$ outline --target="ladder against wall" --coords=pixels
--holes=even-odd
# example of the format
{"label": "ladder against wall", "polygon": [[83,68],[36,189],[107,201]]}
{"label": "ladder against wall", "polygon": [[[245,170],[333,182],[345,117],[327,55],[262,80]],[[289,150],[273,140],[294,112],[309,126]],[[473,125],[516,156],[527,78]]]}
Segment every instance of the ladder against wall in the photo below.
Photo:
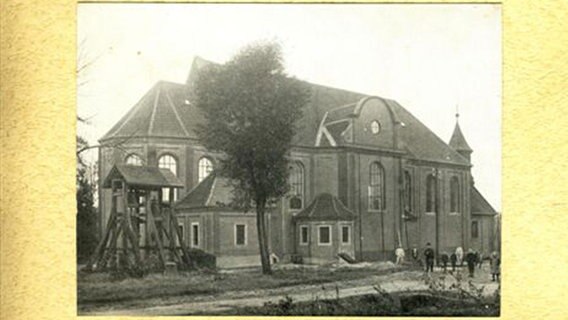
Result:
{"label": "ladder against wall", "polygon": [[[183,241],[183,235],[179,229],[176,215],[173,209],[174,193],[183,185],[171,171],[154,167],[127,165],[115,165],[105,179],[102,188],[111,189],[111,201],[106,228],[103,237],[86,265],[85,270],[92,271],[99,271],[113,269],[121,269],[140,270],[144,256],[156,253],[162,270],[173,263],[182,268],[188,268],[192,266],[188,251]],[[167,201],[163,201],[164,192],[168,193]]]}

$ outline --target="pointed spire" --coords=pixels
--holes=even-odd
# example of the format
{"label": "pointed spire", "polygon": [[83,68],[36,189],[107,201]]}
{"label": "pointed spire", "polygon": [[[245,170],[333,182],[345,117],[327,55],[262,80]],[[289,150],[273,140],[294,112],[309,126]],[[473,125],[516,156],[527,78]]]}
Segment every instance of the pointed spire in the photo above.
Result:
{"label": "pointed spire", "polygon": [[456,124],[451,138],[449,142],[449,146],[451,147],[463,156],[470,161],[470,156],[473,151],[468,144],[463,134],[459,125],[459,111],[456,105]]}

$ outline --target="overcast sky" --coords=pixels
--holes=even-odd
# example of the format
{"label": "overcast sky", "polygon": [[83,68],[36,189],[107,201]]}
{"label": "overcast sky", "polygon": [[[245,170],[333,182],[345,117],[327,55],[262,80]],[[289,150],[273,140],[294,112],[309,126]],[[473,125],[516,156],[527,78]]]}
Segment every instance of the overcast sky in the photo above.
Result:
{"label": "overcast sky", "polygon": [[501,11],[499,5],[405,5],[397,4],[381,5],[359,4],[355,5],[197,4],[78,4],[78,42],[80,61],[92,62],[79,78],[78,95],[78,114],[89,119],[89,125],[80,125],[79,131],[94,144],[159,80],[184,83],[193,59],[196,55],[222,64],[246,44],[261,39],[278,39],[282,45],[288,73],[301,79],[316,83],[397,100],[443,140],[448,142],[455,125],[456,106],[459,110],[461,128],[472,149],[473,174],[477,187],[497,210],[501,211]]}

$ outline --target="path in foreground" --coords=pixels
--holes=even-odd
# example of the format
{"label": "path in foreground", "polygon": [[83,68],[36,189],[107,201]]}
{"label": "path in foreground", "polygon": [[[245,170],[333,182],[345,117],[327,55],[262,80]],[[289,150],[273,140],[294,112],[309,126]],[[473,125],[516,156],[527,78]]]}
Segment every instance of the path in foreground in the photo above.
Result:
{"label": "path in foreground", "polygon": [[[387,292],[391,293],[398,292],[427,290],[428,287],[421,278],[424,273],[416,271],[405,271],[394,274],[379,276],[373,276],[362,279],[347,281],[339,281],[322,285],[316,285],[296,286],[283,288],[260,290],[252,292],[230,292],[216,296],[211,296],[208,300],[195,301],[195,298],[188,298],[174,304],[155,306],[133,309],[116,309],[92,312],[81,312],[81,315],[179,315],[198,314],[215,315],[239,307],[259,307],[268,302],[276,303],[288,296],[292,298],[294,302],[312,301],[316,298],[321,299],[331,299],[372,294],[377,292],[374,286],[378,285]],[[498,288],[497,283],[484,283],[484,295],[492,295]]]}

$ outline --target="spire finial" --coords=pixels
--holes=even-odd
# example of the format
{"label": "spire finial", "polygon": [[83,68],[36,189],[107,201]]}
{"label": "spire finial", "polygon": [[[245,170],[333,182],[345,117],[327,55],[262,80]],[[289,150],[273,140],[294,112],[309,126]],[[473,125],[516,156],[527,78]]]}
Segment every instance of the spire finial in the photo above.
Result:
{"label": "spire finial", "polygon": [[459,119],[459,105],[456,104],[456,113],[455,115],[456,119],[456,123]]}

